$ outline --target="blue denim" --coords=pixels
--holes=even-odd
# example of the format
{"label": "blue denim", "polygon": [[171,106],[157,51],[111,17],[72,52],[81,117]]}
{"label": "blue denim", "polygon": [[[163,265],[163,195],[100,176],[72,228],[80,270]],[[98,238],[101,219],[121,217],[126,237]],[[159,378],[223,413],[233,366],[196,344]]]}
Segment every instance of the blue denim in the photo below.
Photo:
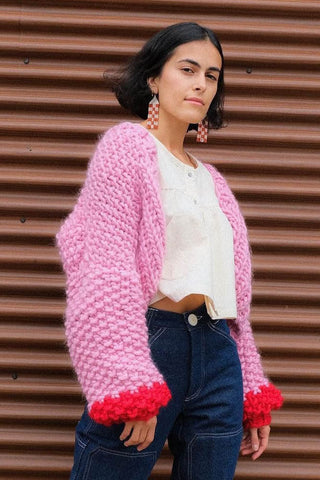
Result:
{"label": "blue denim", "polygon": [[153,360],[163,375],[172,393],[172,401],[159,411],[154,441],[145,449],[138,453],[136,446],[125,447],[119,438],[124,427],[123,423],[106,427],[93,421],[85,410],[76,429],[74,463],[70,480],[147,480],[166,440],[174,457],[171,480],[233,480],[242,437],[243,396],[242,375],[236,344],[231,336],[226,320],[211,320],[204,304],[196,309],[181,314],[149,307],[146,314],[149,336],[149,343]]}

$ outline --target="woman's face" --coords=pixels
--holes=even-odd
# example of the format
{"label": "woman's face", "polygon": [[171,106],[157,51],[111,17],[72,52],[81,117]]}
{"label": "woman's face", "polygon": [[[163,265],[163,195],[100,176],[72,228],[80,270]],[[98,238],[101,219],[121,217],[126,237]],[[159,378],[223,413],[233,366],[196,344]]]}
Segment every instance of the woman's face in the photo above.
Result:
{"label": "woman's face", "polygon": [[169,60],[165,63],[159,76],[149,80],[149,84],[153,92],[159,93],[159,121],[170,121],[174,120],[183,123],[187,126],[191,123],[197,123],[204,119],[211,103],[217,91],[218,81],[222,63],[221,57],[215,46],[208,40],[199,40],[180,45],[175,49]]}

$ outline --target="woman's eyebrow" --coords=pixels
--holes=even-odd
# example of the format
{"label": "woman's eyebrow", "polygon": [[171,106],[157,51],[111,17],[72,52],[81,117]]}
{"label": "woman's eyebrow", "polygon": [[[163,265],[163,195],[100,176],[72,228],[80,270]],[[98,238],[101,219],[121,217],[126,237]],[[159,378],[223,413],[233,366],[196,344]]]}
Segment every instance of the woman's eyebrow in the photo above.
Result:
{"label": "woman's eyebrow", "polygon": [[[178,63],[185,62],[187,62],[192,64],[200,68],[201,68],[200,64],[194,60],[186,58],[186,59],[179,60]],[[215,71],[220,72],[220,69],[216,67],[212,66],[214,67],[210,67],[206,70],[211,70]]]}

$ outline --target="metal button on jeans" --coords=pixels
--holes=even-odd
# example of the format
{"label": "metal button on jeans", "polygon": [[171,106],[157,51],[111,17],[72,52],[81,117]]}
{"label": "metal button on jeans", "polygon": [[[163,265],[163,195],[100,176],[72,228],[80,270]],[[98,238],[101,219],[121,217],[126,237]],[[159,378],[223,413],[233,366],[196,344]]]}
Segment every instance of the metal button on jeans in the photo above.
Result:
{"label": "metal button on jeans", "polygon": [[194,314],[190,314],[188,317],[188,323],[193,326],[196,326],[198,322],[198,319],[196,315]]}

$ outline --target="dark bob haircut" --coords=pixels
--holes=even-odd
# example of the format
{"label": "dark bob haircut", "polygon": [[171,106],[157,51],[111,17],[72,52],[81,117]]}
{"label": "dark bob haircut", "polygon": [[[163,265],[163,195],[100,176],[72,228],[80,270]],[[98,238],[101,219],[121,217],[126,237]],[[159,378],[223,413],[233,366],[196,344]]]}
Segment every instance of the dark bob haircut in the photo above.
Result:
{"label": "dark bob haircut", "polygon": [[[122,70],[118,78],[114,83],[113,90],[121,106],[128,110],[133,114],[145,120],[148,114],[148,104],[153,96],[147,81],[151,77],[155,77],[159,76],[164,65],[173,54],[175,48],[182,44],[194,41],[208,39],[217,49],[221,57],[222,62],[222,66],[218,81],[217,92],[208,110],[206,118],[209,128],[217,129],[222,127],[223,121],[224,81],[224,59],[221,45],[213,31],[196,23],[190,22],[185,22],[172,25],[160,31],[147,41],[143,47],[128,63]],[[189,124],[188,131],[193,129],[197,130],[199,124]]]}

